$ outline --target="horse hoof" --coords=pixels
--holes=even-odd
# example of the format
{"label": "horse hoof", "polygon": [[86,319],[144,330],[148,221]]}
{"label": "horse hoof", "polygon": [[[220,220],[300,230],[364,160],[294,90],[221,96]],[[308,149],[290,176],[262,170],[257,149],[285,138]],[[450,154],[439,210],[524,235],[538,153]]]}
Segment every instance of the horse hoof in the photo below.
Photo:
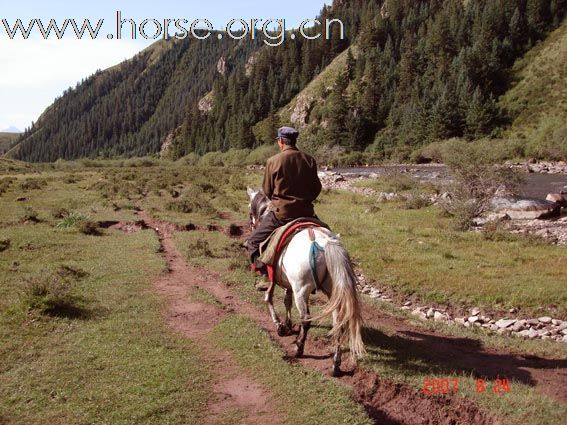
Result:
{"label": "horse hoof", "polygon": [[295,357],[298,358],[302,357],[304,353],[304,350],[305,349],[297,347],[299,348],[296,348]]}
{"label": "horse hoof", "polygon": [[334,377],[339,377],[341,374],[340,366],[334,365],[333,366],[331,372],[331,376]]}
{"label": "horse hoof", "polygon": [[278,336],[282,337],[290,335],[290,330],[287,326],[283,324],[279,324],[277,327],[277,332]]}

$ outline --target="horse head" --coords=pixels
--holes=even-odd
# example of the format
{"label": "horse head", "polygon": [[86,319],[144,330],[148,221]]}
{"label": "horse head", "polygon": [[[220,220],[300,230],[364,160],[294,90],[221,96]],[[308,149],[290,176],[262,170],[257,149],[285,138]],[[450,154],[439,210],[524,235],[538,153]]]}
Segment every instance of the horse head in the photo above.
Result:
{"label": "horse head", "polygon": [[261,189],[256,190],[249,187],[248,186],[247,191],[250,200],[249,207],[249,222],[251,229],[255,229],[258,223],[267,215],[270,210],[271,202]]}

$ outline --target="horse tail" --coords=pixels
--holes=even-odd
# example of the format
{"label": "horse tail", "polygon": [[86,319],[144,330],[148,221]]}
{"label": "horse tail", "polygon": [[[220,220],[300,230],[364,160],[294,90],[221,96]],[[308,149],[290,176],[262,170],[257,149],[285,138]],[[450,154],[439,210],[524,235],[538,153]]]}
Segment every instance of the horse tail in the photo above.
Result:
{"label": "horse tail", "polygon": [[362,339],[361,330],[363,323],[362,314],[356,287],[357,280],[349,254],[337,239],[331,239],[325,246],[324,254],[327,269],[332,282],[332,294],[322,313],[318,315],[317,319],[329,316],[336,310],[336,320],[329,334],[336,337],[340,344],[348,340],[351,354],[354,358],[360,358],[366,353]]}

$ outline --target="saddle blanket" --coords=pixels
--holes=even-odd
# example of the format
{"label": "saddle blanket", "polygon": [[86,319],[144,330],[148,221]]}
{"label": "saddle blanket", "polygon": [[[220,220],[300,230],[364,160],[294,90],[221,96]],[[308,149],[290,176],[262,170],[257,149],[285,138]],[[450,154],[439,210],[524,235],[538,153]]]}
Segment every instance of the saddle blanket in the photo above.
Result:
{"label": "saddle blanket", "polygon": [[259,248],[260,254],[259,260],[266,265],[274,265],[279,253],[291,238],[294,234],[305,228],[312,227],[322,227],[329,228],[327,224],[313,217],[306,217],[296,219],[274,230],[270,236],[265,241],[261,243]]}

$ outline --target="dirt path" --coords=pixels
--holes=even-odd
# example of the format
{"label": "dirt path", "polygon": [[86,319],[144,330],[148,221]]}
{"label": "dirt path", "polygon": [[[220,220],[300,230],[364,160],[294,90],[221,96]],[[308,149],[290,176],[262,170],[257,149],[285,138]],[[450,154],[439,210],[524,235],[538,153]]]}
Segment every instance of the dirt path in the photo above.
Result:
{"label": "dirt path", "polygon": [[140,212],[140,216],[148,226],[155,228],[160,239],[162,253],[167,261],[168,269],[154,284],[158,291],[171,300],[165,316],[167,324],[181,334],[193,340],[203,354],[200,359],[213,378],[213,394],[208,404],[207,414],[204,420],[205,424],[221,423],[227,416],[238,412],[241,421],[251,424],[282,424],[276,412],[271,409],[271,392],[257,383],[237,366],[230,353],[216,349],[206,336],[229,310],[207,303],[192,301],[189,295],[190,291],[207,285],[207,276],[190,268],[178,253],[173,241],[173,226],[154,221],[144,212]]}
{"label": "dirt path", "polygon": [[[559,400],[567,403],[567,361],[524,357],[520,354],[496,352],[482,347],[477,340],[451,337],[412,326],[402,320],[383,314],[369,306],[365,306],[365,318],[370,326],[366,330],[365,340],[370,347],[386,347],[394,345],[401,364],[410,352],[414,357],[416,351],[431,364],[448,372],[461,371],[488,378],[505,377],[518,379]],[[293,359],[293,343],[295,336],[279,338],[266,311],[240,300],[221,280],[219,274],[207,270],[190,268],[181,257],[173,241],[175,226],[154,220],[142,211],[140,215],[147,225],[157,230],[170,271],[155,285],[172,299],[167,318],[169,325],[192,338],[198,338],[212,328],[216,322],[211,317],[218,319],[232,312],[248,316],[266,331],[285,351],[289,360],[318,370],[327,375],[331,360],[331,350],[324,340],[309,338],[305,358]],[[476,404],[467,399],[436,395],[427,395],[410,386],[393,383],[367,371],[355,370],[351,367],[340,380],[352,387],[355,399],[364,406],[368,414],[379,424],[493,424],[499,422],[494,417],[480,410]],[[250,381],[231,386],[231,381],[224,378],[225,388],[215,388],[215,394],[230,394],[224,408],[231,409],[231,403],[240,401],[239,407],[251,412],[269,397],[269,393]],[[198,287],[207,291],[222,304],[223,309],[191,302],[186,295],[190,287]],[[255,407],[243,405],[248,396],[242,397],[241,389],[247,386],[253,389],[257,403]],[[224,362],[223,356],[230,357],[227,353],[223,353],[220,360]],[[348,370],[348,362],[343,366]],[[274,412],[266,412],[269,417]],[[384,333],[376,329],[385,329]]]}

